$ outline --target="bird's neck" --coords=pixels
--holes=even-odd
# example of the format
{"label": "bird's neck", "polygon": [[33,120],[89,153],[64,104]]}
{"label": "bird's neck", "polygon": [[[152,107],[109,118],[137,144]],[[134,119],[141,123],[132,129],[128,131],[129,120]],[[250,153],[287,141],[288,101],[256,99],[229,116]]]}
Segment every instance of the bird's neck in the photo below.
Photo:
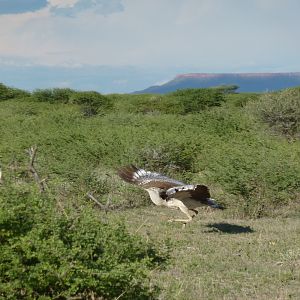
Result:
{"label": "bird's neck", "polygon": [[166,201],[160,197],[158,189],[157,191],[147,189],[147,193],[148,192],[153,203],[159,206],[166,205]]}

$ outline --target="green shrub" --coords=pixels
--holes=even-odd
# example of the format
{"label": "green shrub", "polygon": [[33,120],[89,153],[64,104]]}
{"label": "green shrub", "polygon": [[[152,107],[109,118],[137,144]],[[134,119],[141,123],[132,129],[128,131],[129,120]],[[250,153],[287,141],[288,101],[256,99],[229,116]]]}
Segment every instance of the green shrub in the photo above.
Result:
{"label": "green shrub", "polygon": [[73,94],[70,100],[71,103],[73,103],[81,105],[83,114],[86,116],[92,116],[98,114],[101,110],[102,112],[112,107],[112,102],[109,98],[104,96],[97,92],[93,91],[87,91],[85,92],[77,92]]}
{"label": "green shrub", "polygon": [[42,102],[57,103],[68,103],[72,94],[76,92],[68,88],[55,88],[53,89],[39,89],[35,90],[32,94],[32,97],[38,101]]}
{"label": "green shrub", "polygon": [[236,93],[236,90],[239,89],[239,86],[235,85],[219,85],[221,86],[217,86],[212,89],[214,89],[218,90],[224,94],[232,94]]}
{"label": "green shrub", "polygon": [[87,206],[78,210],[68,210],[64,214],[54,206],[55,200],[46,196],[42,197],[26,186],[21,188],[8,187],[2,190],[0,201],[0,252],[0,298],[11,299],[68,299],[72,297],[78,297],[86,299],[97,297],[103,299],[114,299],[122,294],[122,299],[152,299],[156,291],[155,288],[150,288],[148,280],[148,272],[164,261],[166,257],[149,242],[145,242],[139,237],[129,234],[122,223],[116,224],[102,222],[95,210]]}
{"label": "green shrub", "polygon": [[81,106],[81,110],[85,116],[92,116],[97,114],[101,111],[104,111],[112,107],[112,102],[110,98],[104,96],[97,92],[93,91],[86,92],[86,91],[81,92],[77,92],[73,90],[66,88],[61,89],[59,88],[55,88],[53,89],[40,89],[36,90],[32,93],[32,97],[38,101],[42,102],[57,103],[64,103],[77,104]]}
{"label": "green shrub", "polygon": [[5,100],[19,98],[26,97],[30,96],[30,93],[26,91],[20,89],[12,88],[8,87],[1,83],[0,84],[0,101],[4,101]]}
{"label": "green shrub", "polygon": [[169,95],[176,98],[183,104],[184,113],[194,113],[199,112],[209,107],[218,106],[225,100],[224,95],[222,90],[218,89],[210,89],[189,89],[179,90]]}
{"label": "green shrub", "polygon": [[122,112],[139,113],[151,115],[168,114],[182,114],[183,110],[182,106],[178,100],[173,97],[166,95],[132,95],[129,99],[127,98],[121,101],[119,100],[115,100],[117,109],[118,107]]}
{"label": "green shrub", "polygon": [[198,157],[198,169],[202,170],[210,182],[216,183],[220,188],[227,193],[228,206],[244,214],[244,216],[258,217],[271,214],[275,208],[280,208],[288,203],[296,202],[300,191],[300,172],[299,174],[300,163],[299,159],[294,159],[300,153],[297,145],[291,145],[268,139],[268,135],[254,135],[252,131],[238,135],[233,139],[229,139],[230,143],[225,140],[216,142],[208,149],[204,149]]}
{"label": "green shrub", "polygon": [[142,165],[151,170],[157,170],[162,172],[166,172],[175,171],[179,172],[192,171],[193,157],[190,152],[190,149],[188,149],[187,145],[181,144],[176,144],[170,145],[161,145],[153,148],[149,147],[141,149],[140,154],[140,158]]}
{"label": "green shrub", "polygon": [[238,107],[244,107],[246,106],[248,102],[252,102],[256,101],[259,97],[259,94],[251,93],[230,93],[225,96],[226,100],[226,103],[231,106]]}
{"label": "green shrub", "polygon": [[210,107],[216,106],[220,106],[225,99],[225,90],[222,88],[201,89],[191,89],[179,90],[175,92],[164,95],[133,95],[124,99],[124,96],[120,96],[118,101],[116,95],[111,95],[110,98],[113,99],[116,104],[115,106],[123,112],[138,113],[158,115],[161,114],[166,114],[181,115],[200,112]]}
{"label": "green shrub", "polygon": [[[1,136],[5,143],[0,143],[0,162],[3,168],[16,168],[15,164],[27,165],[27,158],[24,154],[24,149],[36,144],[39,148],[37,167],[42,177],[47,176],[58,196],[75,203],[89,191],[105,203],[107,199],[120,208],[141,206],[150,202],[146,193],[123,183],[115,175],[115,171],[118,167],[131,163],[150,170],[162,172],[187,182],[204,183],[216,188],[219,193],[214,194],[215,198],[220,198],[239,214],[255,216],[272,214],[272,208],[282,206],[295,200],[300,191],[299,183],[300,179],[299,141],[291,142],[270,134],[260,122],[249,113],[250,102],[257,104],[258,100],[248,101],[246,106],[234,104],[243,100],[250,95],[238,94],[225,95],[227,102],[219,106],[214,106],[199,112],[183,114],[183,107],[180,102],[180,97],[153,95],[119,95],[107,96],[114,104],[114,108],[106,111],[105,115],[100,118],[83,118],[77,108],[84,104],[68,105],[44,103],[29,101],[6,101],[1,104],[0,119],[7,120],[1,124]],[[149,107],[153,108],[152,113],[139,111]],[[155,111],[163,102],[166,106],[160,111]],[[175,108],[181,112],[175,114]]]}
{"label": "green shrub", "polygon": [[289,137],[300,137],[300,88],[291,88],[279,92],[273,93],[268,93],[264,94],[260,97],[259,101],[252,102],[249,106],[252,112],[256,115],[263,121],[267,123],[271,128],[280,133]]}

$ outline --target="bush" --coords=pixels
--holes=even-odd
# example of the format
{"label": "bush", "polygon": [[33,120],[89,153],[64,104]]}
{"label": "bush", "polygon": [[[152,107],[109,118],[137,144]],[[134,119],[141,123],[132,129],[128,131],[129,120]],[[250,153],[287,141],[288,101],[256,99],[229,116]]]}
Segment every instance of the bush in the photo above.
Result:
{"label": "bush", "polygon": [[[207,184],[222,192],[213,195],[226,203],[237,211],[251,216],[272,214],[272,208],[283,206],[290,201],[295,203],[300,191],[300,181],[299,140],[292,143],[281,138],[272,136],[249,112],[248,106],[252,101],[255,106],[259,100],[251,100],[243,107],[234,103],[235,99],[243,100],[242,94],[226,94],[226,103],[195,113],[183,114],[183,110],[179,113],[136,114],[127,112],[135,107],[147,107],[147,101],[153,103],[152,108],[156,109],[155,103],[173,103],[175,108],[180,108],[180,97],[148,95],[135,95],[105,96],[114,102],[115,107],[100,118],[81,118],[77,105],[68,105],[43,103],[28,101],[17,102],[13,101],[6,101],[1,104],[0,118],[6,121],[2,124],[2,138],[6,143],[0,143],[1,153],[0,161],[5,175],[5,169],[15,169],[18,164],[27,165],[27,159],[23,154],[28,145],[39,145],[38,166],[42,176],[48,175],[49,183],[55,185],[59,195],[63,200],[77,202],[84,194],[90,191],[105,203],[109,198],[118,208],[140,206],[150,202],[146,193],[124,184],[114,174],[116,169],[131,162],[143,168],[164,173],[187,182]],[[32,109],[37,114],[23,114]],[[236,206],[236,199],[240,200]]]}
{"label": "bush", "polygon": [[252,112],[257,115],[260,119],[269,124],[271,128],[280,133],[289,137],[300,137],[300,88],[291,88],[279,92],[273,93],[269,93],[265,94],[260,97],[259,101],[253,102],[249,106]]}
{"label": "bush", "polygon": [[173,97],[178,98],[183,105],[184,112],[185,114],[190,113],[194,113],[199,112],[209,107],[220,106],[222,101],[224,101],[224,95],[222,89],[186,89],[184,90],[179,90],[169,95]]}
{"label": "bush", "polygon": [[76,92],[68,88],[55,88],[53,89],[38,89],[36,90],[32,93],[32,97],[38,101],[44,102],[55,103],[68,103],[72,94]]}
{"label": "bush", "polygon": [[[133,95],[128,99],[122,101],[126,101],[126,105],[121,106],[123,112],[125,111],[133,113],[154,114],[154,115],[165,114],[183,115],[193,113],[197,113],[214,106],[220,106],[225,99],[225,90],[222,88],[201,89],[191,89],[179,90],[175,92],[164,95]],[[116,103],[119,100],[113,99]],[[120,107],[120,102],[116,105]]]}
{"label": "bush", "polygon": [[235,85],[222,85],[218,86],[212,88],[218,90],[221,92],[225,94],[232,94],[236,93],[237,89],[239,89],[239,86]]}
{"label": "bush", "polygon": [[230,94],[226,94],[226,103],[229,105],[237,107],[245,107],[247,104],[248,103],[252,101],[253,102],[257,100],[260,94],[252,93],[228,93]]}
{"label": "bush", "polygon": [[57,103],[68,103],[79,104],[84,115],[87,116],[91,116],[95,115],[102,111],[106,110],[112,106],[112,102],[111,99],[104,96],[97,92],[93,91],[89,91],[77,92],[73,90],[66,88],[62,89],[56,88],[54,89],[40,89],[36,90],[32,93],[32,97],[38,101],[42,102]]}
{"label": "bush", "polygon": [[177,144],[175,145],[162,145],[154,148],[149,147],[141,149],[140,154],[140,158],[142,165],[151,170],[157,170],[164,173],[164,172],[177,171],[184,172],[192,170],[193,157],[192,152],[187,145],[181,144]]}
{"label": "bush", "polygon": [[10,99],[25,97],[30,96],[30,93],[26,91],[14,88],[12,88],[8,87],[1,83],[0,84],[0,101],[2,101]]}
{"label": "bush", "polygon": [[97,213],[87,206],[79,211],[69,211],[64,214],[53,206],[54,199],[46,197],[42,198],[28,188],[26,192],[11,187],[3,190],[0,200],[0,252],[0,297],[7,299],[65,299],[76,297],[87,299],[97,297],[104,299],[114,299],[122,294],[122,299],[150,299],[154,296],[155,288],[149,288],[147,276],[149,271],[165,260],[165,255],[160,253],[149,243],[144,242],[141,238],[129,234],[122,223],[116,224],[101,222]]}
{"label": "bush", "polygon": [[83,92],[78,92],[73,94],[70,100],[70,102],[78,104],[82,106],[82,111],[85,116],[92,116],[97,114],[101,111],[104,111],[112,107],[112,103],[110,99],[109,98],[104,96],[97,92],[93,91],[87,91]]}
{"label": "bush", "polygon": [[[122,96],[117,99],[113,99],[115,104],[116,109],[122,112],[139,113],[150,115],[171,114],[182,114],[183,112],[182,106],[178,100],[173,97],[169,97],[168,95],[147,95],[132,95],[129,99],[127,96],[124,100]],[[108,97],[112,98],[111,96]]]}

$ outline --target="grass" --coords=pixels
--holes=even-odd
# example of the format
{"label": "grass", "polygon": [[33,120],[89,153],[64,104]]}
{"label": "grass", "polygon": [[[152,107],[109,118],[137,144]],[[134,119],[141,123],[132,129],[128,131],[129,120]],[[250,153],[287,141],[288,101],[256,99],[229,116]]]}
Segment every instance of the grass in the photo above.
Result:
{"label": "grass", "polygon": [[155,271],[151,273],[151,280],[153,284],[158,284],[162,290],[159,299],[176,299],[180,300],[205,299],[298,299],[300,292],[300,248],[299,244],[300,224],[300,216],[288,217],[252,219],[243,219],[231,218],[223,212],[208,211],[203,209],[195,219],[183,229],[180,224],[165,222],[172,216],[181,214],[175,211],[153,207],[143,209],[136,209],[123,212],[110,214],[108,217],[113,220],[123,219],[132,232],[137,232],[149,240],[170,245],[170,262],[164,270]]}

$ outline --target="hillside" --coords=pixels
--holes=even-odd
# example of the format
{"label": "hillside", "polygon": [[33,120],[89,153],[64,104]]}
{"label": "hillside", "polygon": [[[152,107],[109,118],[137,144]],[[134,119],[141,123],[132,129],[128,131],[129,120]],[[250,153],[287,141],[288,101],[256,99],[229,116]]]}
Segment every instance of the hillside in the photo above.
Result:
{"label": "hillside", "polygon": [[236,85],[239,87],[238,92],[258,92],[275,91],[292,87],[300,86],[300,72],[296,73],[218,73],[200,73],[182,74],[177,76],[172,80],[164,84],[157,86],[152,86],[143,90],[134,92],[134,94],[163,94],[178,90],[178,89],[197,88],[202,88],[215,87],[225,85]]}
{"label": "hillside", "polygon": [[[227,94],[218,89],[190,89],[163,95],[102,95],[96,92],[80,92],[66,89],[38,90],[30,93],[0,85],[0,137],[0,169],[0,298],[9,299],[242,299],[297,299],[299,292],[300,270],[299,266],[300,254],[298,246],[300,206],[300,89],[289,89],[275,93],[257,94],[251,93]],[[130,163],[154,171],[160,172],[188,183],[201,183],[209,186],[213,197],[226,207],[222,212],[200,207],[198,216],[184,229],[178,224],[167,222],[172,216],[181,217],[180,212],[153,206],[144,190],[121,181],[115,172],[119,167]]]}

